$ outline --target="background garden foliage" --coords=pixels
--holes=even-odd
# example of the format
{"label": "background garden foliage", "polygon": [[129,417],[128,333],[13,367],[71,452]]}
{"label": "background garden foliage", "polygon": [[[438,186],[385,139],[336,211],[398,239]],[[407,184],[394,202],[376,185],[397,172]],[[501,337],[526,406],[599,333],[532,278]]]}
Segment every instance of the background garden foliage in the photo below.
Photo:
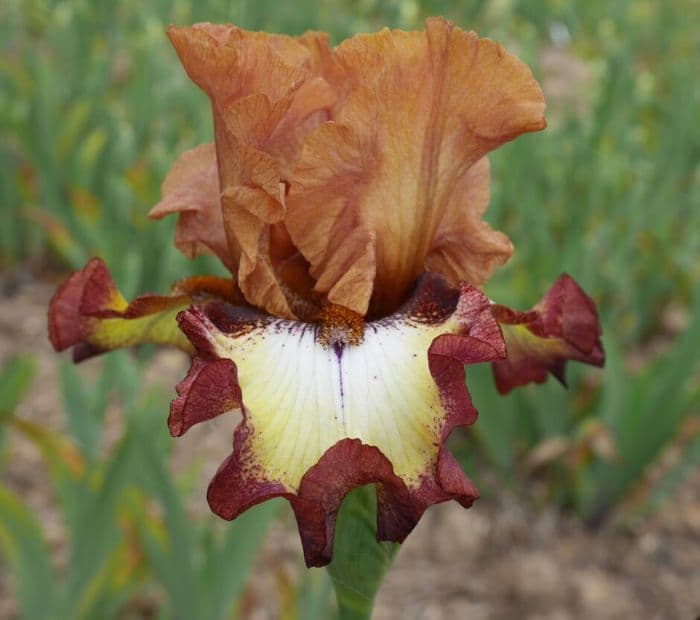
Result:
{"label": "background garden foliage", "polygon": [[[504,398],[496,394],[488,367],[470,370],[468,384],[481,415],[476,426],[451,440],[466,469],[485,495],[522,484],[535,468],[541,473],[538,498],[574,511],[592,525],[614,517],[621,525],[643,519],[661,505],[700,459],[700,357],[697,352],[700,341],[700,84],[697,79],[699,5],[695,2],[535,0],[432,0],[220,1],[4,0],[0,6],[0,260],[5,274],[28,265],[38,273],[80,269],[91,255],[103,256],[126,297],[145,291],[165,291],[171,281],[196,273],[222,273],[215,259],[186,260],[172,246],[174,219],[153,224],[145,215],[158,198],[160,182],[179,153],[212,138],[209,103],[187,78],[165,36],[167,23],[233,22],[247,28],[296,34],[306,29],[328,30],[336,42],[354,33],[384,27],[421,28],[425,15],[440,14],[501,42],[530,65],[548,97],[548,130],[523,137],[492,154],[492,199],[488,220],[512,238],[517,253],[487,286],[486,293],[511,307],[529,308],[563,270],[573,275],[599,304],[608,362],[603,372],[571,363],[568,392],[554,381],[521,389]],[[164,422],[174,385],[147,385],[143,379],[152,351],[146,350],[111,354],[90,371],[57,358],[66,432],[56,434],[15,412],[32,385],[35,363],[29,355],[0,361],[0,471],[7,465],[8,444],[16,432],[36,443],[43,456],[68,539],[69,559],[60,569],[52,563],[40,522],[17,491],[0,482],[0,554],[14,577],[15,594],[24,619],[139,618],[134,602],[151,595],[160,602],[160,617],[209,620],[235,617],[251,566],[270,521],[289,509],[273,501],[224,526],[208,514],[191,515],[186,506],[192,475],[174,476],[168,456],[173,446]],[[285,595],[286,617],[324,617],[330,589],[325,574],[314,571]],[[107,407],[117,399],[123,412],[123,431],[112,450],[101,452]]]}

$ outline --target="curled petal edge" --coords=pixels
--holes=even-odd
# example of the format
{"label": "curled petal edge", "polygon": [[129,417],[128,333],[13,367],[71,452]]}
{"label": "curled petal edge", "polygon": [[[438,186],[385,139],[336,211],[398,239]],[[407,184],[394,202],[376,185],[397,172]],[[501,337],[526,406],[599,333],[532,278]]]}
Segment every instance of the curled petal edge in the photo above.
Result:
{"label": "curled petal edge", "polygon": [[[335,47],[326,77],[339,95],[330,122],[322,124],[307,136],[290,185],[285,222],[294,243],[309,262],[318,293],[325,295],[330,302],[373,317],[391,315],[407,296],[417,277],[427,269],[445,268],[444,275],[481,286],[497,266],[505,262],[513,250],[508,239],[482,222],[488,180],[487,165],[483,159],[490,151],[524,133],[546,128],[544,95],[527,66],[496,43],[460,29],[443,18],[429,18],[422,32],[389,31],[357,35]],[[372,272],[371,283],[363,279],[369,261]],[[340,246],[345,248],[343,260],[334,260]],[[416,83],[421,85],[410,98],[405,95]]]}
{"label": "curled petal edge", "polygon": [[229,249],[223,225],[217,162],[215,147],[213,143],[198,146],[181,154],[172,166],[162,185],[161,199],[148,214],[150,218],[159,219],[175,213],[179,215],[175,235],[175,245],[188,259],[204,254],[215,254],[230,271],[235,272],[235,263]]}
{"label": "curled petal edge", "polygon": [[604,366],[605,356],[601,340],[601,327],[595,303],[569,275],[562,274],[538,304],[531,311],[521,312],[499,305],[493,305],[493,312],[501,327],[506,342],[507,358],[492,364],[495,382],[500,393],[506,394],[516,387],[532,383],[543,383],[550,373],[566,386],[566,366],[569,359],[600,367]]}
{"label": "curled petal edge", "polygon": [[242,298],[231,280],[207,276],[200,276],[186,279],[174,284],[171,296],[148,294],[140,296],[128,303],[115,284],[104,262],[98,258],[92,258],[83,269],[75,272],[59,287],[50,302],[48,316],[48,328],[50,341],[57,352],[72,348],[74,362],[79,362],[107,351],[147,343],[175,346],[190,354],[194,351],[191,344],[178,328],[176,315],[197,300],[204,298],[214,298],[240,302]]}
{"label": "curled petal edge", "polygon": [[[178,396],[171,405],[170,433],[180,435],[193,425],[240,407],[244,417],[234,433],[233,451],[214,476],[207,492],[212,511],[229,521],[254,505],[277,496],[288,499],[296,516],[307,566],[321,566],[331,562],[335,521],[343,499],[355,487],[376,483],[377,499],[377,539],[403,542],[429,505],[453,499],[468,508],[478,497],[478,492],[444,444],[454,428],[472,424],[478,417],[465,385],[464,365],[504,358],[505,350],[500,330],[493,317],[489,301],[476,289],[466,284],[456,291],[438,276],[429,274],[421,280],[409,304],[382,326],[368,326],[363,345],[372,353],[372,333],[386,329],[385,338],[402,338],[426,345],[398,361],[410,373],[416,364],[414,382],[421,383],[420,368],[425,367],[425,374],[435,392],[439,410],[421,432],[433,433],[419,449],[430,452],[414,476],[408,475],[406,467],[396,457],[401,448],[402,436],[387,438],[384,445],[372,445],[370,431],[357,430],[349,420],[354,406],[349,395],[341,391],[334,396],[340,408],[331,413],[335,421],[342,411],[344,425],[336,441],[327,442],[313,462],[295,477],[272,466],[270,461],[286,448],[279,442],[271,455],[262,454],[265,445],[260,436],[274,427],[263,425],[278,412],[272,409],[261,416],[255,404],[263,402],[247,389],[258,380],[248,367],[253,363],[256,347],[265,349],[261,359],[269,359],[269,341],[279,337],[289,347],[293,341],[287,331],[302,343],[315,326],[276,319],[256,312],[215,303],[195,306],[177,316],[180,325],[198,352],[187,377],[178,387]],[[420,422],[419,413],[410,410],[412,402],[405,403],[410,413],[395,430],[415,442],[422,434],[412,435],[408,423]],[[328,359],[346,359],[349,366],[355,354],[341,348],[328,352]],[[306,421],[304,441],[313,444],[313,415]],[[282,380],[268,384],[269,390],[283,390]],[[378,395],[375,409],[367,414],[382,414]],[[387,348],[397,350],[399,340],[388,341]],[[316,398],[325,398],[320,388]]]}

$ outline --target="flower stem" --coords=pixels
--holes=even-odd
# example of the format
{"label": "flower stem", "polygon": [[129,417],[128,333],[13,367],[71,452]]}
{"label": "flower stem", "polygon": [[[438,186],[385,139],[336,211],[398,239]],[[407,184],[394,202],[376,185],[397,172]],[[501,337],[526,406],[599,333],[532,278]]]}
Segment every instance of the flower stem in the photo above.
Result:
{"label": "flower stem", "polygon": [[328,568],[335,590],[340,620],[368,620],[371,616],[375,597],[384,576],[393,560],[399,545],[392,543],[376,543],[376,499],[373,486],[367,486],[355,490],[346,497],[337,520],[334,550],[334,559]]}

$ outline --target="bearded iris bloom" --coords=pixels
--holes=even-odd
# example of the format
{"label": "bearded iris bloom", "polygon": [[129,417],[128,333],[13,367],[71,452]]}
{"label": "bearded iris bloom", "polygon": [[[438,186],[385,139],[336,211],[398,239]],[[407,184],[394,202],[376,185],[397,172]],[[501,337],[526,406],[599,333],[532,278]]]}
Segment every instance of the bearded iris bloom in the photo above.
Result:
{"label": "bearded iris bloom", "polygon": [[312,32],[296,38],[209,24],[170,28],[168,34],[187,73],[212,101],[215,141],[181,154],[164,182],[162,199],[149,214],[155,219],[178,213],[175,244],[187,257],[215,253],[230,271],[233,278],[195,277],[176,283],[170,295],[144,295],[128,303],[118,291],[102,261],[95,259],[68,279],[53,298],[49,312],[50,339],[57,351],[72,347],[75,361],[116,348],[151,342],[178,346],[192,357],[191,367],[170,407],[169,429],[177,437],[196,424],[237,409],[243,416],[233,435],[233,451],[212,479],[207,496],[212,510],[227,520],[272,497],[287,497],[296,515],[307,564],[317,566],[331,561],[336,514],[344,497],[353,487],[376,484],[378,539],[402,542],[430,504],[454,499],[468,508],[479,495],[445,445],[455,427],[472,424],[477,416],[465,385],[465,365],[490,361],[499,392],[554,375],[563,381],[568,359],[601,366],[604,360],[595,305],[571,278],[563,274],[534,309],[522,313],[493,303],[478,289],[513,252],[509,239],[481,220],[489,200],[488,152],[521,134],[545,128],[543,95],[527,66],[497,44],[437,18],[427,20],[424,32],[383,31],[354,37],[331,49],[326,35]]}

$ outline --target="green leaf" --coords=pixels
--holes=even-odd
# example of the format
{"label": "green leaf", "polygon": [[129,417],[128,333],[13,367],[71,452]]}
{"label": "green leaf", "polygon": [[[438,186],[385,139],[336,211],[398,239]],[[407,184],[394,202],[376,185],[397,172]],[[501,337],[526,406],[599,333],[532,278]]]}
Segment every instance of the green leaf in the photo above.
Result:
{"label": "green leaf", "polygon": [[678,337],[673,346],[663,357],[649,365],[645,372],[633,378],[626,377],[617,346],[608,346],[608,363],[599,416],[614,431],[616,448],[619,454],[619,463],[593,462],[589,471],[583,472],[582,483],[583,494],[579,499],[584,515],[592,522],[596,522],[609,513],[610,509],[628,493],[650,465],[674,439],[684,420],[695,414],[700,400],[700,392],[691,378],[698,369],[697,344],[700,338],[700,289],[693,305],[693,319],[683,334]]}
{"label": "green leaf", "polygon": [[350,493],[344,501],[337,520],[334,549],[334,559],[327,569],[333,581],[341,620],[368,620],[371,616],[375,596],[385,574],[392,562],[398,547],[395,543],[377,543],[376,538],[376,496],[374,486],[364,486]]}
{"label": "green leaf", "polygon": [[92,382],[87,380],[83,372],[69,361],[61,359],[59,363],[59,374],[61,390],[68,428],[83,452],[91,455],[97,442],[97,431],[95,423],[90,417],[92,396],[94,389]]}
{"label": "green leaf", "polygon": [[0,371],[0,421],[4,417],[12,413],[21,401],[24,396],[31,385],[36,371],[36,363],[31,357],[21,355],[11,359],[4,365]]}
{"label": "green leaf", "polygon": [[12,419],[13,412],[20,402],[31,385],[36,369],[36,363],[31,357],[19,355],[6,362],[0,370],[0,470],[4,464],[7,454],[3,449],[6,437],[4,421]]}
{"label": "green leaf", "polygon": [[55,617],[55,583],[51,568],[46,545],[39,525],[31,512],[14,493],[0,485],[0,549],[5,557],[14,581],[23,620],[49,620]]}
{"label": "green leaf", "polygon": [[117,524],[117,509],[125,487],[133,480],[138,462],[136,448],[139,438],[137,429],[130,429],[101,473],[98,489],[91,489],[88,480],[83,486],[83,495],[78,504],[72,507],[75,512],[68,521],[71,536],[72,552],[68,578],[68,600],[78,605],[79,610],[83,604],[81,598],[90,596],[92,583],[111,554],[119,544],[122,537]]}
{"label": "green leaf", "polygon": [[163,522],[161,536],[157,536],[152,524],[146,521],[141,529],[146,553],[158,579],[167,591],[173,619],[201,618],[200,610],[202,598],[196,574],[197,555],[195,551],[194,523],[188,521],[182,501],[169,474],[161,462],[161,456],[150,451],[146,444],[142,458],[144,466],[142,474],[149,492],[159,499],[162,505]]}
{"label": "green leaf", "polygon": [[327,571],[309,570],[304,575],[297,594],[296,609],[296,615],[293,616],[299,620],[312,619],[320,619],[329,617],[330,598],[333,588],[333,583],[329,577]]}
{"label": "green leaf", "polygon": [[64,401],[64,406],[70,431],[86,456],[92,461],[97,457],[105,412],[107,408],[110,394],[119,372],[118,359],[113,356],[107,356],[104,360],[102,369],[99,378],[96,382],[87,380],[84,372],[69,362],[62,360],[59,365],[59,373]]}
{"label": "green leaf", "polygon": [[201,576],[206,614],[202,617],[214,620],[224,620],[232,617],[232,611],[243,591],[261,545],[271,522],[280,512],[280,500],[272,500],[250,509],[230,523],[225,524],[225,533],[223,543],[219,549],[213,549],[206,555]]}
{"label": "green leaf", "polygon": [[670,499],[672,495],[680,485],[690,474],[694,469],[700,466],[700,433],[698,433],[690,443],[685,447],[677,461],[671,469],[664,474],[662,478],[657,484],[643,509],[643,513],[647,514],[659,509],[666,500]]}
{"label": "green leaf", "polygon": [[510,477],[515,459],[515,450],[518,416],[523,417],[522,413],[515,405],[520,395],[514,392],[504,398],[496,392],[492,378],[490,366],[484,364],[468,368],[466,373],[468,388],[474,404],[480,413],[478,421],[474,427],[474,431],[491,462],[498,468],[500,474],[506,479]]}
{"label": "green leaf", "polygon": [[83,457],[70,440],[51,429],[31,421],[12,416],[9,421],[15,430],[21,433],[39,449],[54,479],[59,479],[63,476],[69,476],[75,478],[83,476],[85,465]]}

